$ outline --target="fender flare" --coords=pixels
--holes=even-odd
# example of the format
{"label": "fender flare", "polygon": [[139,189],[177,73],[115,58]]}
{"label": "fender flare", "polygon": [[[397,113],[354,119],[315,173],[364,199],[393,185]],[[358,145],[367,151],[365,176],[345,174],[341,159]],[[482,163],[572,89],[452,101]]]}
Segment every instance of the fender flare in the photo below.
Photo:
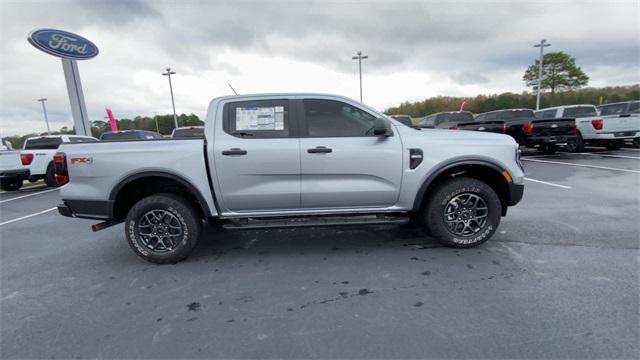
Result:
{"label": "fender flare", "polygon": [[414,200],[412,211],[419,211],[421,207],[427,189],[437,177],[446,171],[457,166],[464,165],[478,165],[487,167],[492,169],[499,173],[503,172],[505,167],[498,164],[488,159],[480,157],[469,159],[470,158],[461,159],[452,159],[444,163],[439,164],[438,168],[430,174],[422,184],[419,189]]}
{"label": "fender flare", "polygon": [[205,217],[211,217],[212,213],[205,199],[197,188],[190,183],[189,181],[178,175],[169,172],[161,171],[143,171],[128,176],[119,182],[111,191],[108,200],[115,201],[117,196],[122,189],[133,181],[147,177],[159,177],[169,179],[177,182],[185,186],[190,192],[194,194],[201,206],[204,213]]}

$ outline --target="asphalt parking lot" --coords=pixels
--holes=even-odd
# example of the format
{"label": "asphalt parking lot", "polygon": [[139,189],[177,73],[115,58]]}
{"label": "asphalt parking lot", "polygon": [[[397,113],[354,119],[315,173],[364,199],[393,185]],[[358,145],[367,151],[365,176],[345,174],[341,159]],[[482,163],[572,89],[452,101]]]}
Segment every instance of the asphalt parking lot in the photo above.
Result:
{"label": "asphalt parking lot", "polygon": [[640,352],[638,253],[640,238],[640,150],[627,148],[616,151],[590,149],[591,153],[546,155],[527,152],[524,163],[528,180],[523,201],[509,211],[495,237],[481,247],[465,250],[446,249],[408,228],[313,229],[225,232],[208,227],[196,251],[186,262],[163,266],[148,264],[134,255],[125,241],[121,225],[93,234],[89,227],[94,221],[63,218],[53,209],[59,201],[58,191],[37,186],[20,192],[0,194],[0,356],[4,358],[446,358],[636,358]]}

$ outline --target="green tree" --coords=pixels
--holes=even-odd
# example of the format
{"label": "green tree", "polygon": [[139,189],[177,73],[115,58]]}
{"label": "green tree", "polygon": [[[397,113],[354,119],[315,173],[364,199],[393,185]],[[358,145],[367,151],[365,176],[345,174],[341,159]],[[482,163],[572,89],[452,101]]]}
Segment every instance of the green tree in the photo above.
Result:
{"label": "green tree", "polygon": [[[583,86],[587,85],[589,78],[576,64],[574,58],[563,52],[553,52],[544,54],[542,72],[543,74],[541,87],[543,91],[547,88],[553,95],[556,91],[571,90],[576,90]],[[535,60],[537,61],[527,69],[523,77],[523,81],[525,81],[527,86],[532,87],[533,91],[537,89],[538,76],[539,72],[539,60]]]}

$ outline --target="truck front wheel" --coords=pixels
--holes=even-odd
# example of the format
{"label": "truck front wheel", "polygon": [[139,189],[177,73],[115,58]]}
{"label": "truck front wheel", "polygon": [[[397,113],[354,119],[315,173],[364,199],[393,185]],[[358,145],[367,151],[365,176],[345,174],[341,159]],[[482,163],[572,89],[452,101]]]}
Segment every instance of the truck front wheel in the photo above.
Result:
{"label": "truck front wheel", "polygon": [[137,202],[128,212],[125,223],[125,233],[129,244],[136,254],[149,262],[162,264],[167,263],[176,263],[186,258],[196,246],[202,229],[202,221],[198,212],[191,203],[184,198],[174,194],[165,193],[148,196]]}
{"label": "truck front wheel", "polygon": [[472,178],[456,178],[445,182],[435,189],[425,209],[424,225],[439,242],[448,247],[463,248],[476,246],[488,240],[495,232],[499,226],[501,214],[501,202],[497,195],[490,186],[483,182]]}

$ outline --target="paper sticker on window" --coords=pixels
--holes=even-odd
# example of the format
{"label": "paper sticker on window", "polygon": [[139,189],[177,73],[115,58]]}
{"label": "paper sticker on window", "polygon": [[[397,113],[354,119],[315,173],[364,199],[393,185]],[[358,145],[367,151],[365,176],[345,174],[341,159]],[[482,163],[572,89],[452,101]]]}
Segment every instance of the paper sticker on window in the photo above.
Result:
{"label": "paper sticker on window", "polygon": [[236,130],[241,131],[277,130],[284,130],[284,106],[277,106],[275,107],[240,107],[236,108]]}

